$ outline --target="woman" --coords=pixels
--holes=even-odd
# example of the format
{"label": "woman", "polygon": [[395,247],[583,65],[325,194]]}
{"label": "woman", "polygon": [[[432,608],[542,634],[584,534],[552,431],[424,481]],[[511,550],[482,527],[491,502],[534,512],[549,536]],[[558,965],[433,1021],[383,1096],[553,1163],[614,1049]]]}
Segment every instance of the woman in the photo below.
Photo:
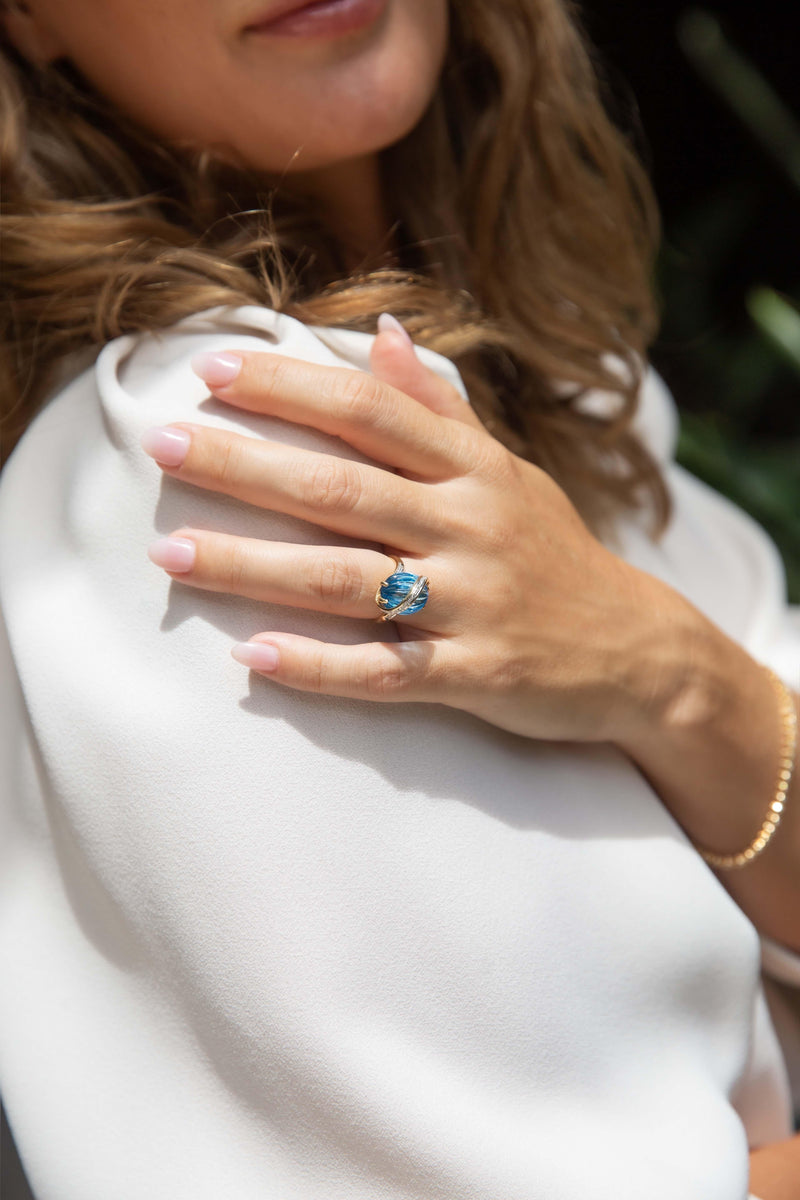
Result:
{"label": "woman", "polygon": [[308,6],[209,0],[27,0],[4,10],[4,384],[11,455],[0,487],[0,595],[8,634],[6,794],[9,858],[3,899],[2,1089],[23,1160],[39,1197],[515,1198],[741,1200],[751,1179],[764,1200],[786,1195],[797,1159],[786,1070],[759,979],[759,950],[774,979],[800,984],[800,799],[793,771],[800,638],[788,618],[777,551],[752,521],[674,465],[675,408],[655,377],[640,368],[654,325],[648,285],[655,227],[646,179],[601,108],[589,59],[574,21],[557,1],[347,0]]}

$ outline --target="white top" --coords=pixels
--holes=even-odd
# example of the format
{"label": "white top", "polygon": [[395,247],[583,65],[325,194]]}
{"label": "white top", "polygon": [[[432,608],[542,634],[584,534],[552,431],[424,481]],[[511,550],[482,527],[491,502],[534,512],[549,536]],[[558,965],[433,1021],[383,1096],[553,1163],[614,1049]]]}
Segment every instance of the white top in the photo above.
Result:
{"label": "white top", "polygon": [[[612,746],[525,740],[443,706],[366,704],[296,692],[249,673],[229,656],[231,643],[272,628],[349,642],[393,636],[392,627],[265,605],[176,583],[146,559],[147,543],[183,524],[272,539],[347,544],[318,528],[165,478],[138,443],[147,426],[185,419],[359,458],[335,439],[210,400],[188,363],[198,349],[252,348],[367,369],[371,334],[316,329],[256,306],[201,314],[160,335],[118,339],[42,410],[14,452],[0,482],[0,596],[11,652],[1,676],[3,865],[0,893],[0,1084],[23,1160],[39,1200],[702,1200],[745,1200],[748,1147],[791,1133],[787,1072],[759,980],[759,937],[631,762]],[[665,463],[677,506],[674,523],[656,547],[632,520],[625,529],[624,557],[669,582],[795,688],[800,678],[800,622],[786,607],[783,571],[775,546],[750,518],[671,462],[677,422],[672,399],[652,372],[643,391],[639,427]],[[766,943],[770,970],[800,987],[800,958]],[[421,349],[421,358],[464,388],[450,362]]]}

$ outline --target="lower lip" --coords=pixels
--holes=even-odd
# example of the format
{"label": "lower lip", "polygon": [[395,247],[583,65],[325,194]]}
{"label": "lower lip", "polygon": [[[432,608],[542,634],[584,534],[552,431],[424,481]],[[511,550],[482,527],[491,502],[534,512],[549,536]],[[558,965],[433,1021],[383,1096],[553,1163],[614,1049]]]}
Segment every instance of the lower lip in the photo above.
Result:
{"label": "lower lip", "polygon": [[385,8],[387,0],[323,0],[268,22],[250,28],[249,32],[263,35],[278,36],[326,37],[340,35],[359,30],[372,23]]}

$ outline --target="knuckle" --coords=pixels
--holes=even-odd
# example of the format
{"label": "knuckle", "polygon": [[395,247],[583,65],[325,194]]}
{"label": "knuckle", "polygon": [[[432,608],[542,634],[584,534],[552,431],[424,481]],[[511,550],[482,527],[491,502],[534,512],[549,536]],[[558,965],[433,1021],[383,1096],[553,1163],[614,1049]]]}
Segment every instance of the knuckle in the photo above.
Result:
{"label": "knuckle", "polygon": [[245,580],[247,564],[247,555],[235,540],[225,544],[220,556],[220,575],[234,592],[243,586]]}
{"label": "knuckle", "polygon": [[350,423],[359,424],[370,422],[379,407],[381,391],[378,381],[371,375],[364,372],[349,373],[341,382],[338,399],[341,416]]}
{"label": "knuckle", "polygon": [[325,510],[334,509],[342,511],[351,511],[356,505],[359,498],[359,490],[358,477],[353,467],[340,459],[336,463],[325,461],[325,456],[321,456],[321,461],[313,464],[305,470],[303,480],[303,499],[308,506],[315,510]]}
{"label": "knuckle", "polygon": [[483,545],[493,554],[501,555],[513,550],[516,546],[517,542],[516,532],[510,522],[499,519],[493,519],[489,518],[483,523],[480,534]]}
{"label": "knuckle", "polygon": [[242,446],[240,441],[234,437],[230,436],[224,438],[217,447],[216,456],[216,468],[215,473],[219,483],[226,487],[234,486],[241,476]]}
{"label": "knuckle", "polygon": [[502,505],[487,503],[477,506],[473,494],[457,498],[462,502],[449,503],[439,525],[447,530],[449,540],[463,546],[495,554],[511,553],[516,549],[518,536],[516,523],[509,512],[505,511]]}
{"label": "knuckle", "polygon": [[321,692],[325,690],[327,675],[322,654],[319,651],[310,656],[305,669],[305,683],[312,691]]}
{"label": "knuckle", "polygon": [[465,497],[461,489],[445,495],[434,487],[428,488],[421,511],[426,527],[439,532],[442,542],[448,545],[456,543],[469,545],[473,538],[475,521],[474,510],[469,497]]}
{"label": "knuckle", "polygon": [[253,381],[260,393],[267,397],[277,396],[291,381],[291,377],[296,364],[281,357],[268,352],[261,352],[254,355],[254,362]]}
{"label": "knuckle", "polygon": [[492,438],[481,436],[476,440],[473,473],[478,475],[484,480],[492,484],[507,484],[511,482],[512,468],[511,456],[504,446]]}
{"label": "knuckle", "polygon": [[520,686],[530,674],[530,664],[515,656],[509,654],[507,646],[500,642],[490,647],[481,664],[481,672],[488,692],[500,694],[515,693]]}
{"label": "knuckle", "polygon": [[315,564],[313,585],[318,595],[324,602],[336,605],[344,605],[356,603],[362,597],[362,581],[360,573],[353,564],[340,558],[324,556]]}
{"label": "knuckle", "polygon": [[391,699],[398,696],[406,689],[408,681],[406,672],[400,662],[394,663],[381,659],[369,663],[366,671],[365,686],[368,695],[375,698]]}

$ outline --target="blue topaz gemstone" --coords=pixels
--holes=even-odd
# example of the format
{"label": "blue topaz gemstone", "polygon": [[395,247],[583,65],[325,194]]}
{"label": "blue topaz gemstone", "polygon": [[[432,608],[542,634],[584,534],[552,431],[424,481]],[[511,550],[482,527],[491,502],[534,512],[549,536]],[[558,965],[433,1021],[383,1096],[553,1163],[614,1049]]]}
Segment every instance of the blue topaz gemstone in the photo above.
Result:
{"label": "blue topaz gemstone", "polygon": [[[420,577],[410,572],[404,571],[397,571],[390,576],[380,585],[378,605],[385,611],[391,611],[402,604]],[[427,581],[416,598],[409,606],[403,609],[403,615],[413,614],[421,610],[428,600],[429,591]]]}

